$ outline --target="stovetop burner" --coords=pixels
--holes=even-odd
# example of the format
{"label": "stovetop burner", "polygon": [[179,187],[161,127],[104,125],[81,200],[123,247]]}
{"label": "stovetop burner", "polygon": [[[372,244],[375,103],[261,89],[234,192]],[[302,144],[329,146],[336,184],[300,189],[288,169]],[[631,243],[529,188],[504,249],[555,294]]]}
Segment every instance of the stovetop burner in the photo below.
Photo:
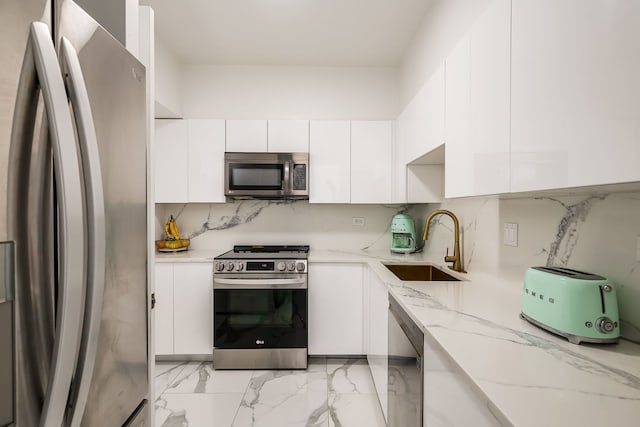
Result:
{"label": "stovetop burner", "polygon": [[234,253],[273,253],[290,252],[309,253],[309,245],[234,245],[233,250]]}
{"label": "stovetop burner", "polygon": [[244,259],[279,260],[285,260],[308,259],[309,245],[235,245],[232,250],[226,252],[214,258],[214,260],[240,260]]}

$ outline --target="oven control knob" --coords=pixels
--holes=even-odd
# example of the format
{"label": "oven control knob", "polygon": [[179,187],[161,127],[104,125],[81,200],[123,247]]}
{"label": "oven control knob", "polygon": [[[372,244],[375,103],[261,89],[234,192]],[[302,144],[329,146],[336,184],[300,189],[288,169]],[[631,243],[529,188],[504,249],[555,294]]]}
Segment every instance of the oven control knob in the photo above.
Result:
{"label": "oven control knob", "polygon": [[221,272],[219,271],[223,271],[225,266],[224,267],[224,263],[220,262],[216,262],[215,266],[215,270]]}
{"label": "oven control knob", "polygon": [[294,271],[296,266],[295,267],[295,262],[291,261],[287,262],[287,271]]}
{"label": "oven control knob", "polygon": [[238,262],[235,267],[237,271],[242,271],[244,268],[244,264],[240,262]]}
{"label": "oven control knob", "polygon": [[228,262],[226,266],[226,269],[229,271],[233,271],[235,266],[236,265],[232,262]]}
{"label": "oven control knob", "polygon": [[285,271],[286,267],[286,264],[283,262],[278,262],[276,266],[276,269],[279,271]]}
{"label": "oven control knob", "polygon": [[296,266],[296,270],[299,272],[303,272],[305,269],[305,264],[302,262],[298,262]]}

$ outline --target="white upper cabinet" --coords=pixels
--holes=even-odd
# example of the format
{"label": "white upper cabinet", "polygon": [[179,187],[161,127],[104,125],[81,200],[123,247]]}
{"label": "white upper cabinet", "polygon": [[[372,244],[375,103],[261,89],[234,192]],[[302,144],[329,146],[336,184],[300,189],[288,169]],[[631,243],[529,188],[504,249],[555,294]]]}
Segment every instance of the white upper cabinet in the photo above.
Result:
{"label": "white upper cabinet", "polygon": [[224,183],[223,176],[225,141],[225,126],[223,120],[178,120],[160,119],[155,121],[156,128],[155,139],[155,191],[157,203],[218,202],[224,202]]}
{"label": "white upper cabinet", "polygon": [[511,191],[523,191],[614,183],[640,180],[640,48],[640,3],[635,1],[529,0],[513,0],[512,69]]}
{"label": "white upper cabinet", "polygon": [[186,120],[155,120],[155,139],[154,143],[155,163],[155,194],[156,202],[163,203],[179,203],[188,202],[188,129]]}
{"label": "white upper cabinet", "polygon": [[446,59],[446,162],[445,193],[446,197],[474,196],[509,192],[510,116],[510,23],[511,15],[510,0],[492,0],[473,24],[469,32],[464,36]]}
{"label": "white upper cabinet", "polygon": [[474,171],[473,166],[474,162],[473,145],[471,135],[471,47],[470,36],[468,32],[459,42],[446,59],[446,119],[445,170],[445,198],[467,196],[474,194]]}
{"label": "white upper cabinet", "polygon": [[434,72],[398,118],[398,132],[404,146],[405,163],[409,163],[434,149],[443,143],[445,139],[444,131],[445,125],[445,68],[443,63]]}
{"label": "white upper cabinet", "polygon": [[309,155],[310,160],[309,175],[309,203],[350,203],[350,137],[351,127],[349,121],[310,121],[310,132]]}
{"label": "white upper cabinet", "polygon": [[268,120],[268,152],[309,152],[309,120]]}
{"label": "white upper cabinet", "polygon": [[392,123],[388,121],[351,121],[351,203],[391,203],[392,165]]}
{"label": "white upper cabinet", "polygon": [[266,152],[268,147],[267,142],[267,120],[226,120],[226,151],[231,152]]}
{"label": "white upper cabinet", "polygon": [[225,120],[188,120],[188,202],[225,202],[224,191],[224,162],[225,140]]}

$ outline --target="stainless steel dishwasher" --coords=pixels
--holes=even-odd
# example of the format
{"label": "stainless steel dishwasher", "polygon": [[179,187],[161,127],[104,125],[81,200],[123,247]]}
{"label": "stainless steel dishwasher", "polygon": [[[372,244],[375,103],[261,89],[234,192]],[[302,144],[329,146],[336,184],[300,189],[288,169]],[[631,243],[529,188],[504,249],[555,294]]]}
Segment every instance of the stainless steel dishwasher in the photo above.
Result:
{"label": "stainless steel dishwasher", "polygon": [[393,296],[389,294],[388,327],[388,385],[387,389],[388,403],[388,427],[418,427],[423,425],[423,368],[424,336],[422,332],[408,316]]}

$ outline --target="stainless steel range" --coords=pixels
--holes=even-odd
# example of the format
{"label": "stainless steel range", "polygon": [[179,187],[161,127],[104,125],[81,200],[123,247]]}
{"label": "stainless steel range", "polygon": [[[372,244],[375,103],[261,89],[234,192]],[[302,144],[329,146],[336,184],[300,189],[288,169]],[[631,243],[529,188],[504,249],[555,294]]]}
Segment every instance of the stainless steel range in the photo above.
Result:
{"label": "stainless steel range", "polygon": [[307,317],[307,261],[309,246],[234,246],[233,250],[214,258],[213,287],[214,291],[213,342],[213,368],[218,369],[306,369],[308,336]]}

